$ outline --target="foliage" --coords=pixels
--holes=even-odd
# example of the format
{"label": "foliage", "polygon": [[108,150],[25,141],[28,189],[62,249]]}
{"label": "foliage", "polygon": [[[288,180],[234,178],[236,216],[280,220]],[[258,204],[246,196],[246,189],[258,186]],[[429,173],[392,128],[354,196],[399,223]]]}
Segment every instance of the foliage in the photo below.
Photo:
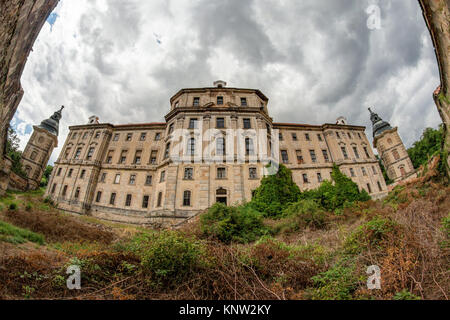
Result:
{"label": "foliage", "polygon": [[267,233],[267,228],[263,225],[262,214],[253,209],[249,204],[237,207],[228,207],[221,203],[217,203],[210,208],[207,213],[201,216],[200,219],[202,232],[206,235],[211,236],[225,243],[237,242],[244,243],[250,242],[256,240],[261,236]]}
{"label": "foliage", "polygon": [[296,202],[301,192],[299,188],[292,178],[292,172],[282,164],[280,164],[279,169],[276,174],[267,176],[262,179],[260,187],[255,190],[254,195],[249,205],[257,211],[261,212],[268,217],[276,217],[281,215],[284,209],[285,209],[292,203]]}
{"label": "foliage", "polygon": [[15,203],[11,203],[9,206],[9,210],[13,211],[17,210],[17,204]]}
{"label": "foliage", "polygon": [[11,170],[18,175],[22,177],[26,177],[26,174],[23,169],[22,166],[21,160],[22,156],[22,152],[18,150],[19,145],[20,141],[15,131],[12,127],[8,127],[8,134],[6,146],[6,152],[7,156],[11,159],[12,163],[12,165]]}
{"label": "foliage", "polygon": [[387,236],[389,233],[393,232],[396,225],[391,219],[376,216],[371,220],[357,228],[346,240],[344,246],[347,253],[357,254],[363,250],[368,247],[375,247],[379,248],[382,242]]}
{"label": "foliage", "polygon": [[329,211],[336,211],[337,209],[341,209],[352,203],[359,202],[364,202],[370,200],[370,197],[365,190],[359,191],[358,185],[340,171],[336,164],[334,165],[332,173],[332,178],[334,182],[334,186],[330,181],[324,181],[318,189],[306,191],[300,194],[300,199],[311,199],[316,201],[320,206]]}
{"label": "foliage", "polygon": [[407,290],[406,289],[402,291],[395,294],[393,298],[393,300],[421,300],[421,298],[413,294]]}
{"label": "foliage", "polygon": [[43,235],[35,233],[31,231],[17,227],[5,222],[0,220],[0,241],[4,241],[19,244],[28,241],[34,242],[38,244],[43,245],[45,240]]}
{"label": "foliage", "polygon": [[180,281],[185,280],[192,272],[201,268],[204,263],[204,249],[200,242],[173,231],[165,231],[158,234],[154,234],[144,233],[134,238],[132,247],[134,252],[138,254],[141,260],[141,264],[144,270],[151,273],[154,277],[158,284],[166,283],[168,284],[172,283],[175,284]]}
{"label": "foliage", "polygon": [[48,164],[43,174],[40,184],[41,187],[46,187],[48,184],[49,179],[53,169],[53,166],[49,165]]}
{"label": "foliage", "polygon": [[438,129],[428,128],[424,130],[420,140],[415,142],[412,147],[408,150],[408,154],[413,164],[414,168],[418,168],[422,165],[425,165],[432,156],[440,153],[442,145],[444,138],[444,129],[442,124]]}
{"label": "foliage", "polygon": [[296,225],[301,226],[311,226],[318,229],[325,227],[326,214],[316,201],[308,199],[309,200],[300,200],[297,202],[292,204],[284,210],[284,217],[291,217],[295,219]]}
{"label": "foliage", "polygon": [[376,155],[377,160],[378,158],[379,165],[381,169],[383,176],[384,180],[385,178],[386,185],[390,185],[394,183],[394,180],[390,179],[387,173],[386,168],[385,168],[383,163],[379,155]]}

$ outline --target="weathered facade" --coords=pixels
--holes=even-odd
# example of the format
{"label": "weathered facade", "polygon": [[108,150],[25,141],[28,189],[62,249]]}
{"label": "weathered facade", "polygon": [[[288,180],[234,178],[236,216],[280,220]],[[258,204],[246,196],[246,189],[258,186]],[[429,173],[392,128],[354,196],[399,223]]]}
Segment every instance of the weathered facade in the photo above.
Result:
{"label": "weathered facade", "polygon": [[329,179],[334,162],[363,189],[367,190],[374,198],[385,196],[387,188],[377,160],[365,135],[365,127],[340,124],[313,125],[274,123],[268,112],[268,99],[261,91],[250,89],[228,88],[220,80],[213,88],[182,89],[170,99],[171,109],[163,123],[120,125],[104,124],[91,121],[87,125],[73,126],[55,165],[46,194],[54,200],[61,209],[82,214],[88,214],[110,220],[141,224],[165,225],[179,223],[218,202],[223,202],[230,205],[250,200],[253,191],[259,186],[269,154],[276,155],[279,160],[292,170],[295,182],[304,190],[318,187],[323,180]]}
{"label": "weathered facade", "polygon": [[396,183],[398,182],[416,178],[417,174],[410,159],[402,140],[399,135],[397,127],[393,128],[391,126],[388,122],[384,121],[375,113],[370,108],[371,120],[373,124],[373,145],[377,150],[380,157],[386,170],[388,177]]}

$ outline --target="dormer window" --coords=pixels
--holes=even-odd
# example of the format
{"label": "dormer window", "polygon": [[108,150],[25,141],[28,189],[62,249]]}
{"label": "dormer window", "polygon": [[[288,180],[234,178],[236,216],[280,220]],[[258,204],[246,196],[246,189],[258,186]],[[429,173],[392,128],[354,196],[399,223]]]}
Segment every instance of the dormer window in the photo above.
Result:
{"label": "dormer window", "polygon": [[223,105],[224,103],[223,97],[222,96],[218,96],[217,99],[217,105]]}
{"label": "dormer window", "polygon": [[247,107],[247,98],[241,98],[241,106],[245,107],[246,105]]}
{"label": "dormer window", "polygon": [[198,107],[200,104],[200,98],[198,97],[194,97],[193,104],[194,107]]}

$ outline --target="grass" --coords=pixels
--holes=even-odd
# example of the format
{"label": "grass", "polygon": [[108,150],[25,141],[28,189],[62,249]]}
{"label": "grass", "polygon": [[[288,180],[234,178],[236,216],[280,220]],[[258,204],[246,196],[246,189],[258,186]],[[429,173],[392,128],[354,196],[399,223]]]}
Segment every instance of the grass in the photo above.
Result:
{"label": "grass", "polygon": [[24,229],[17,227],[5,222],[0,220],[0,241],[11,242],[9,243],[20,244],[30,241],[42,245],[45,243],[45,239],[43,235]]}

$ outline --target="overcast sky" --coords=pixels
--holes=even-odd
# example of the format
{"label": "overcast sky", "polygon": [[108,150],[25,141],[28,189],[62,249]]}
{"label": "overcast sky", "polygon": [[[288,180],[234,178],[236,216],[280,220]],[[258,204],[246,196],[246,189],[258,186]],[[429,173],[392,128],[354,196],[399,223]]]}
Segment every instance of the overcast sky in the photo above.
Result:
{"label": "overcast sky", "polygon": [[[25,95],[12,122],[19,134],[23,149],[31,133],[32,126],[47,118],[62,105],[66,105],[60,125],[59,148],[52,154],[51,163],[57,158],[68,132],[68,126],[87,123],[88,117],[94,114],[102,121],[116,124],[163,121],[168,110],[170,97],[182,88],[212,86],[213,80],[226,80],[229,86],[260,89],[269,99],[269,111],[275,122],[292,122],[316,124],[334,123],[337,117],[346,116],[350,124],[367,126],[366,132],[371,140],[371,125],[367,108],[374,107],[381,117],[397,127],[407,147],[419,138],[424,128],[438,126],[440,119],[431,95],[439,83],[437,64],[429,34],[417,1],[409,0],[290,0],[96,0],[61,0],[43,28],[29,57],[22,79]],[[368,28],[366,8],[376,3],[381,10],[380,29]]]}

